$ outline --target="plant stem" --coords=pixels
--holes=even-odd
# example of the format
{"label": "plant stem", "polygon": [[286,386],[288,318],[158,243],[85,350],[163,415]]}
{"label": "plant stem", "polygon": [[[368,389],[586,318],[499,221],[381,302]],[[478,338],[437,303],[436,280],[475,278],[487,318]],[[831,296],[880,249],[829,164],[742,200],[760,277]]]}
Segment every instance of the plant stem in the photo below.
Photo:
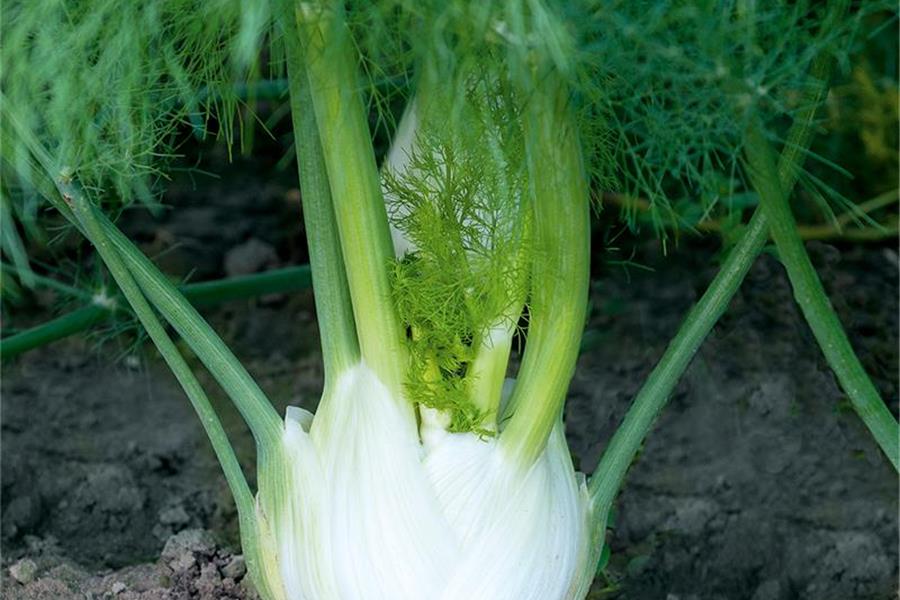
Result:
{"label": "plant stem", "polygon": [[[594,558],[598,557],[604,541],[609,510],[631,463],[659,413],[705,338],[724,312],[752,264],[766,243],[769,233],[769,220],[761,207],[757,207],[746,229],[704,294],[689,312],[684,322],[635,398],[620,427],[616,430],[590,480],[589,491],[593,516],[592,547]],[[802,104],[805,108],[799,112],[788,134],[776,171],[782,189],[788,191],[793,188],[812,136],[812,125],[816,111],[826,93],[830,62],[826,57],[815,60],[811,70],[812,83]]]}
{"label": "plant stem", "polygon": [[194,306],[210,306],[237,299],[249,298],[281,293],[285,293],[308,289],[311,283],[310,265],[298,265],[259,273],[203,282],[191,283],[178,288]]}
{"label": "plant stem", "polygon": [[595,547],[602,543],[609,509],[620,488],[627,470],[659,413],[705,338],[726,309],[768,237],[768,224],[763,211],[757,209],[740,240],[730,253],[703,296],[692,308],[663,355],[639,391],[619,428],[615,432],[590,480],[589,488],[595,523],[594,531]]}
{"label": "plant stem", "polygon": [[[475,358],[470,365],[471,374],[467,376],[472,381],[470,395],[473,403],[484,415],[481,427],[488,431],[496,432],[498,428],[499,409],[502,399],[502,391],[506,376],[511,348],[515,331],[515,322],[510,316],[507,320],[501,319],[490,328],[484,338]],[[522,314],[520,306],[518,314]]]}
{"label": "plant stem", "polygon": [[[262,472],[273,451],[278,448],[283,424],[268,399],[240,362],[178,290],[134,244],[102,213],[97,213],[97,220],[147,298],[183,338],[232,400],[253,434],[258,450],[258,463]],[[9,109],[0,92],[0,108],[28,147],[34,159],[47,176],[39,178],[40,189],[48,201],[87,238],[92,239],[71,207],[84,196],[72,181],[70,173],[59,173],[55,159]]]}
{"label": "plant stem", "polygon": [[238,511],[243,551],[247,557],[248,568],[257,581],[256,574],[259,570],[254,500],[239,463],[225,431],[201,385],[170,338],[134,279],[121,255],[117,252],[106,233],[94,207],[80,194],[70,196],[76,217],[90,240],[95,247],[146,331],[187,395],[200,420],[224,474]]}
{"label": "plant stem", "polygon": [[[59,292],[67,296],[89,302],[95,299],[91,292],[69,285],[47,276],[32,272],[31,276],[33,280],[30,287],[45,287]],[[0,269],[18,275],[20,271],[15,267],[9,267],[6,265],[0,265]]]}
{"label": "plant stem", "polygon": [[96,305],[91,305],[76,310],[60,317],[32,328],[0,340],[0,358],[6,360],[35,348],[46,345],[74,334],[83,331],[104,320],[111,314],[109,309]]}
{"label": "plant stem", "polygon": [[[309,288],[310,282],[310,268],[307,264],[249,275],[184,285],[178,288],[194,306],[208,306],[236,299],[296,291]],[[4,338],[0,342],[0,358],[8,359],[33,349],[56,341],[85,330],[109,317],[116,307],[92,304],[32,328]],[[38,283],[49,284],[52,280],[38,276]]]}
{"label": "plant stem", "polygon": [[[350,293],[347,280],[336,218],[334,213],[325,162],[319,137],[299,35],[294,19],[286,19],[284,30],[291,112],[300,183],[306,238],[314,280],[314,296],[322,350],[326,389],[332,388],[340,374],[360,361],[360,353]],[[327,391],[322,398],[329,397]]]}
{"label": "plant stem", "polygon": [[341,17],[329,9],[311,8],[308,12],[298,11],[298,28],[302,35],[310,90],[333,201],[362,358],[398,399],[402,399],[406,365],[404,338],[392,300],[388,269],[394,257],[386,211],[358,79],[357,61],[348,30]]}
{"label": "plant stem", "polygon": [[574,124],[565,85],[547,79],[547,94],[530,98],[526,109],[525,128],[528,166],[532,188],[534,250],[531,277],[528,342],[510,403],[508,424],[501,434],[500,441],[519,464],[528,467],[541,454],[553,427],[559,419],[570,381],[574,371],[587,311],[590,251],[590,196],[582,159],[580,143]]}
{"label": "plant stem", "polygon": [[178,290],[135,245],[102,214],[98,217],[106,234],[125,261],[130,271],[146,296],[186,342],[232,400],[253,433],[261,456],[270,445],[277,443],[283,429],[282,422],[268,399],[247,371],[221,339]]}
{"label": "plant stem", "polygon": [[745,151],[750,170],[750,178],[760,197],[760,205],[769,218],[771,235],[776,245],[780,259],[786,270],[794,291],[794,296],[817,340],[819,345],[858,414],[896,470],[900,470],[897,422],[883,401],[859,361],[817,275],[796,229],[796,224],[785,194],[778,180],[773,153],[769,144],[758,127],[751,127],[747,134]]}

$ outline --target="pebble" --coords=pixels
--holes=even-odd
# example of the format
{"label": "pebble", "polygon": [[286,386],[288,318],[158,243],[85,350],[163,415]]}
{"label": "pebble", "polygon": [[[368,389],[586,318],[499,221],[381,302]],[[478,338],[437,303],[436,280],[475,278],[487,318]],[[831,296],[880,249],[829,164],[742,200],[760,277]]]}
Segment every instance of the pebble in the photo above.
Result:
{"label": "pebble", "polygon": [[9,570],[13,579],[24,585],[33,581],[37,571],[37,565],[32,559],[22,559],[11,566]]}
{"label": "pebble", "polygon": [[222,576],[235,580],[239,580],[246,572],[246,566],[244,558],[242,555],[237,555],[232,557],[226,565],[221,568]]}

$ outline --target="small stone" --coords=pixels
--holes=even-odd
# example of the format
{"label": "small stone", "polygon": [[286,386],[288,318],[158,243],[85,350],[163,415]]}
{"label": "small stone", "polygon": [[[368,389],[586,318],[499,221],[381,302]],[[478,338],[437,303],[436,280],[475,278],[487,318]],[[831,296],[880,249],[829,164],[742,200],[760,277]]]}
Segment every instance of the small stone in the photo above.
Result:
{"label": "small stone", "polygon": [[115,595],[121,594],[123,592],[128,588],[123,582],[115,582],[111,588],[111,592]]}
{"label": "small stone", "polygon": [[208,531],[196,529],[187,529],[169,538],[166,543],[161,554],[161,560],[176,572],[184,572],[192,568],[197,562],[195,555],[203,555],[208,556],[213,554],[215,549],[215,543],[211,535]]}
{"label": "small stone", "polygon": [[236,555],[231,558],[227,564],[222,567],[221,571],[223,576],[235,580],[239,580],[246,572],[246,566],[244,558],[242,555]]}
{"label": "small stone", "polygon": [[12,577],[23,586],[33,581],[37,572],[37,565],[33,560],[25,558],[12,565],[9,570]]}

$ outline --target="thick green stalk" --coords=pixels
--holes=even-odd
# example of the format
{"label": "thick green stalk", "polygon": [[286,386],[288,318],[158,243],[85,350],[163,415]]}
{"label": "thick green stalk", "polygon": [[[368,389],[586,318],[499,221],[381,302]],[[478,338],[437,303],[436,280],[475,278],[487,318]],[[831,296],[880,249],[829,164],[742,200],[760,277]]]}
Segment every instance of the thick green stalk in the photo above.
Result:
{"label": "thick green stalk", "polygon": [[403,333],[392,301],[388,269],[394,255],[383,197],[364,106],[360,93],[357,60],[349,33],[341,18],[328,9],[298,13],[298,27],[303,43],[312,102],[329,181],[362,358],[398,398],[402,398],[406,359]]}
{"label": "thick green stalk", "polygon": [[525,130],[532,199],[534,247],[530,296],[528,342],[510,403],[509,419],[500,441],[521,466],[530,465],[543,451],[551,430],[560,417],[569,384],[574,371],[587,312],[590,251],[590,200],[588,182],[583,165],[580,144],[564,85],[553,85],[549,80],[544,84],[546,92],[531,98],[526,111]]}
{"label": "thick green stalk", "polygon": [[238,510],[242,544],[249,570],[256,581],[259,570],[254,499],[226,433],[200,383],[170,338],[134,279],[128,268],[108,237],[94,207],[81,195],[68,196],[73,206],[73,211],[84,231],[96,249],[151,339],[184,390],[200,420],[222,469]]}
{"label": "thick green stalk", "polygon": [[[98,213],[97,219],[147,298],[188,344],[235,404],[254,436],[260,455],[259,460],[261,464],[266,462],[268,449],[274,447],[281,436],[282,422],[265,395],[243,366],[196,310],[178,290],[136,246],[102,213]],[[59,194],[46,197],[86,238],[91,239],[70,206],[82,195],[66,173],[53,180]],[[46,169],[52,163],[47,156],[40,164]]]}
{"label": "thick green stalk", "polygon": [[303,215],[311,268],[313,272],[316,313],[322,349],[326,388],[331,388],[340,374],[360,361],[360,353],[350,293],[347,280],[338,229],[333,208],[327,171],[318,132],[304,59],[294,19],[289,19],[284,28],[290,101],[297,161],[302,195]]}
{"label": "thick green stalk", "polygon": [[[634,400],[620,427],[612,437],[589,483],[589,490],[594,518],[593,529],[593,552],[598,555],[603,545],[609,510],[628,469],[660,411],[705,338],[723,313],[756,257],[765,245],[769,232],[769,221],[764,210],[758,207],[741,238],[704,294],[693,308]],[[789,192],[796,182],[813,132],[812,125],[816,111],[827,91],[827,82],[830,71],[830,60],[823,57],[814,62],[811,71],[813,82],[789,132],[776,169],[782,191]]]}
{"label": "thick green stalk", "polygon": [[99,215],[102,227],[116,249],[126,262],[130,271],[146,296],[186,342],[233,401],[254,435],[261,454],[281,437],[282,421],[263,392],[235,356],[197,311],[178,290],[134,244],[103,215]]}
{"label": "thick green stalk", "polygon": [[752,127],[747,133],[745,152],[750,169],[750,179],[760,198],[760,204],[770,220],[769,229],[794,290],[794,296],[817,340],[819,345],[856,411],[896,470],[900,470],[900,454],[897,422],[883,401],[860,363],[828,298],[797,232],[795,220],[789,206],[787,196],[778,179],[772,148],[758,127]]}
{"label": "thick green stalk", "polygon": [[[249,275],[184,285],[178,288],[194,306],[209,306],[236,299],[291,292],[308,288],[311,282],[309,265],[300,265]],[[109,317],[115,309],[115,305],[95,303],[76,310],[30,329],[11,335],[0,340],[0,358],[6,359],[86,330]],[[60,284],[49,278],[36,275],[38,283],[44,285]],[[73,288],[67,293],[90,297],[87,292]]]}

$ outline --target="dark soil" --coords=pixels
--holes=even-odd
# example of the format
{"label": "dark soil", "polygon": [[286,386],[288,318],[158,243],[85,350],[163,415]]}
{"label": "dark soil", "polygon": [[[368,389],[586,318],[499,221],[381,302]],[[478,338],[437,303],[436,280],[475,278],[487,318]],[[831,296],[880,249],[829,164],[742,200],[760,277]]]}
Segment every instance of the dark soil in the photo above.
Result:
{"label": "dark soil", "polygon": [[[885,599],[897,597],[897,479],[839,389],[792,299],[788,282],[776,259],[764,255],[693,363],[627,478],[610,535],[612,558],[592,598],[692,600]],[[97,345],[97,338],[65,340],[2,365],[2,505],[3,597],[36,599],[115,598],[128,599],[249,598],[236,536],[236,514],[212,452],[182,392],[150,348],[128,351],[128,341]],[[599,330],[599,343],[582,358],[571,391],[566,415],[571,449],[580,467],[590,472],[634,395],[686,313],[714,275],[714,246],[686,241],[666,258],[653,242],[637,242],[639,259],[656,271],[599,268],[595,284],[593,328]],[[237,177],[196,190],[178,185],[169,196],[176,209],[155,220],[138,214],[126,216],[127,231],[171,273],[201,279],[255,271],[305,260],[296,189],[276,183],[261,186]],[[321,381],[312,297],[307,293],[226,304],[206,314],[280,408],[289,402],[314,407]],[[810,251],[863,363],[896,414],[898,391],[898,255],[892,248],[843,248],[810,243]],[[249,473],[253,470],[252,441],[218,390],[209,385]],[[15,324],[49,319],[50,309],[37,307]]]}

